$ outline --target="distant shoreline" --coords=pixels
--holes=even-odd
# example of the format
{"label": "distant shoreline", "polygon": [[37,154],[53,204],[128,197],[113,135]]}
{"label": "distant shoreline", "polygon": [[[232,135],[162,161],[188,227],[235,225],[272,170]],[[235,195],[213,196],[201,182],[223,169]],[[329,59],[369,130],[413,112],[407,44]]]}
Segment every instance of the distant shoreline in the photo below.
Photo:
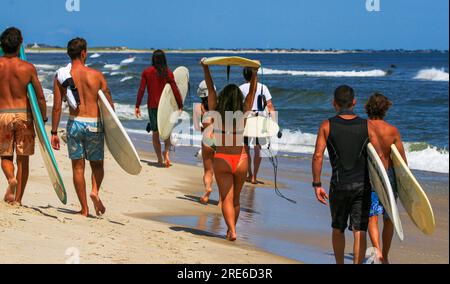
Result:
{"label": "distant shoreline", "polygon": [[[301,50],[279,49],[269,49],[265,50],[253,49],[242,49],[237,50],[229,49],[209,49],[205,50],[197,49],[188,49],[184,50],[165,50],[166,53],[179,54],[316,54],[320,55],[327,54],[333,55],[346,54],[369,53],[397,52],[414,53],[448,53],[448,50],[389,50],[382,51],[370,50]],[[126,48],[122,49],[100,48],[91,48],[88,53],[111,54],[151,54],[155,50],[149,49],[128,49]],[[66,49],[62,48],[26,48],[27,53],[35,54],[66,53]]]}

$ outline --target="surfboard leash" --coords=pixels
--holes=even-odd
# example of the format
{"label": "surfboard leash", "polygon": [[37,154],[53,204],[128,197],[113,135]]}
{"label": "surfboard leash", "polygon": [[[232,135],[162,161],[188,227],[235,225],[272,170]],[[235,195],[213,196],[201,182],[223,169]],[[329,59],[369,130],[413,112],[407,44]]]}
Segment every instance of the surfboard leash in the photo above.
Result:
{"label": "surfboard leash", "polygon": [[271,149],[271,145],[269,141],[269,144],[267,150],[269,153],[269,159],[272,164],[274,171],[274,186],[275,192],[277,196],[290,202],[294,204],[297,204],[297,201],[291,199],[282,194],[278,186],[278,165],[279,167],[278,158],[276,154],[275,156]]}

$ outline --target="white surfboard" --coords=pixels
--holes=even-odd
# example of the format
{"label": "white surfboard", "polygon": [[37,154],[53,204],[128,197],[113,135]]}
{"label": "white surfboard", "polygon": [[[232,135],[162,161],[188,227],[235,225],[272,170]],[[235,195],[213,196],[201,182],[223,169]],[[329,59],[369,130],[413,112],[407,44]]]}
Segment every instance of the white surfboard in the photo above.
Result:
{"label": "white surfboard", "polygon": [[266,117],[260,116],[255,116],[247,119],[244,131],[244,136],[252,138],[267,138],[277,136],[280,130],[279,125],[271,119]]}
{"label": "white surfboard", "polygon": [[[168,83],[164,89],[161,97],[158,109],[158,118],[157,116],[159,134],[161,139],[165,140],[169,139],[175,126],[178,121],[180,115],[174,93],[173,92],[171,87]],[[184,104],[189,88],[189,70],[185,67],[178,67],[174,72],[175,80]]]}
{"label": "white surfboard", "polygon": [[246,58],[234,56],[235,57],[213,57],[205,59],[204,63],[205,65],[214,66],[235,66],[248,67],[257,68],[261,67],[261,63],[260,62],[255,60],[251,60]]}
{"label": "white surfboard", "polygon": [[389,180],[389,178],[385,168],[378,154],[372,144],[368,144],[368,162],[370,178],[374,191],[377,193],[380,201],[383,205],[386,211],[394,225],[397,234],[401,241],[405,240],[404,239],[404,234],[393,190]]}
{"label": "white surfboard", "polygon": [[137,175],[141,172],[142,168],[139,156],[132,142],[108,101],[103,92],[99,90],[99,104],[105,135],[106,144],[113,157],[122,168],[123,170],[132,175]]}
{"label": "white surfboard", "polygon": [[414,223],[424,234],[429,235],[434,233],[436,225],[434,213],[429,200],[423,189],[406,164],[395,145],[392,145],[391,150],[391,158],[393,162],[396,175],[399,198],[402,204]]}

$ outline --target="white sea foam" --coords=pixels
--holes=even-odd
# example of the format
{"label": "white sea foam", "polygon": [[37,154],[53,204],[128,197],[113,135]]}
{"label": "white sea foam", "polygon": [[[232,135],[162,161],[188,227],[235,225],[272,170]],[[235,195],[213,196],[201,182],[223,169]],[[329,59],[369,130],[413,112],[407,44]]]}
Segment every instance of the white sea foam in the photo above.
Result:
{"label": "white sea foam", "polygon": [[114,76],[126,74],[123,72],[112,72],[111,71],[110,76]]}
{"label": "white sea foam", "polygon": [[50,71],[55,71],[59,68],[58,67],[57,65],[43,64],[35,64],[36,69],[39,71],[44,70],[42,71],[47,71],[52,70]]}
{"label": "white sea foam", "polygon": [[265,75],[290,75],[295,76],[318,77],[382,77],[387,76],[387,72],[379,69],[364,71],[355,71],[357,70],[349,71],[307,71],[285,70],[279,70],[266,68],[262,68]]}
{"label": "white sea foam", "polygon": [[113,71],[121,70],[119,69],[123,66],[116,64],[105,64],[104,67],[105,69],[109,69]]}
{"label": "white sea foam", "polygon": [[[116,103],[115,105],[115,109],[116,113],[119,118],[120,119],[126,121],[132,120],[136,120],[135,113],[135,106]],[[147,106],[141,106],[141,115],[142,115],[141,119],[143,120],[147,120],[149,119]]]}
{"label": "white sea foam", "polygon": [[95,58],[99,58],[101,55],[98,53],[96,53],[92,55],[91,54],[90,58],[95,59]]}
{"label": "white sea foam", "polygon": [[[411,169],[431,172],[444,173],[449,173],[449,154],[448,150],[441,149],[424,143],[405,143],[405,147],[408,160]],[[309,133],[305,133],[300,131],[293,131],[285,129],[283,132],[283,137],[279,140],[275,138],[271,142],[279,152],[301,154],[313,154],[314,152],[317,135]],[[135,106],[129,105],[116,104],[116,112],[121,120],[135,120],[134,111]],[[202,138],[200,134],[192,135],[182,135],[178,137],[183,141],[180,145],[189,146],[191,142],[198,147]],[[147,120],[148,118],[147,107],[141,107],[142,119]],[[138,134],[146,134],[145,130],[136,130],[128,129],[127,132]],[[324,154],[328,157],[328,153]]]}
{"label": "white sea foam", "polygon": [[131,64],[135,62],[136,58],[137,57],[130,57],[130,58],[123,60],[122,60],[120,64],[123,65]]}
{"label": "white sea foam", "polygon": [[443,69],[431,68],[427,68],[429,69],[423,69],[418,72],[414,79],[420,80],[435,81],[449,82],[449,73],[447,72]]}
{"label": "white sea foam", "polygon": [[123,78],[122,78],[120,82],[124,82],[130,80],[134,78],[133,76],[128,76]]}

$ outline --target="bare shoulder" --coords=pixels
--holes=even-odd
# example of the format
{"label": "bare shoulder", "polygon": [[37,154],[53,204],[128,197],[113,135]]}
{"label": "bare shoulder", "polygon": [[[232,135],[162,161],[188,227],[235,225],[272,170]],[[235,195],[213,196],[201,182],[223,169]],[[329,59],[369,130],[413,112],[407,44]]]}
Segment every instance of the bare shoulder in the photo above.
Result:
{"label": "bare shoulder", "polygon": [[32,64],[28,62],[21,60],[20,61],[20,67],[26,70],[26,71],[34,73],[37,72],[36,67]]}
{"label": "bare shoulder", "polygon": [[330,130],[330,121],[328,120],[324,120],[321,125],[320,128],[320,132],[323,132],[328,135],[328,134]]}
{"label": "bare shoulder", "polygon": [[85,69],[90,75],[95,76],[101,78],[103,77],[103,73],[95,69],[85,66],[86,69]]}
{"label": "bare shoulder", "polygon": [[388,125],[388,129],[391,134],[395,136],[396,136],[400,135],[400,132],[398,128],[390,124],[386,124]]}

